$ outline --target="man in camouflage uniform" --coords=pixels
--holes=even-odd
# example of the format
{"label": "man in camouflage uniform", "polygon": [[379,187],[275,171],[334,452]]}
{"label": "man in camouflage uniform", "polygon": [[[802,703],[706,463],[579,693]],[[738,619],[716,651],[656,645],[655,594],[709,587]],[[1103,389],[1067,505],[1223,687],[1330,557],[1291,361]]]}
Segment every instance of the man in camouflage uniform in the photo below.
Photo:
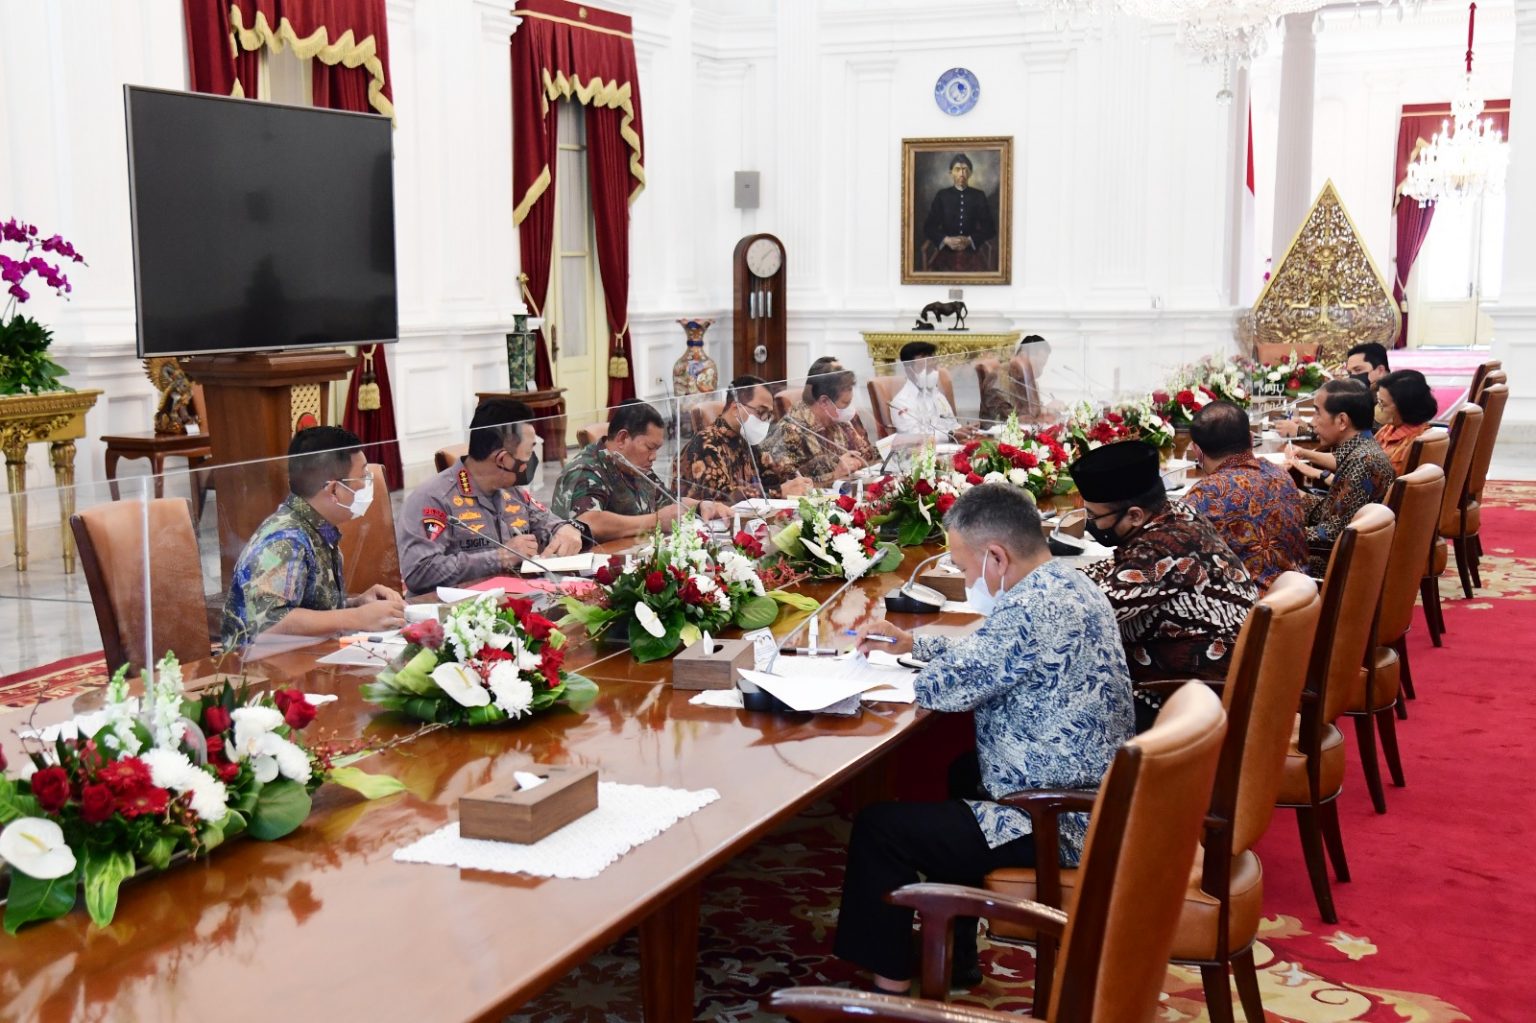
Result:
{"label": "man in camouflage uniform", "polygon": [[414,490],[405,501],[396,525],[403,580],[409,592],[422,593],[441,585],[457,586],[520,569],[524,556],[536,559],[574,554],[592,546],[591,535],[584,525],[564,520],[536,501],[526,487],[537,465],[531,411],[520,402],[494,398],[479,405],[470,426],[469,453],[459,461]]}
{"label": "man in camouflage uniform", "polygon": [[652,469],[658,452],[666,442],[665,421],[653,407],[641,401],[629,401],[612,410],[605,438],[588,445],[568,463],[557,482],[552,507],[555,515],[584,523],[598,542],[638,535],[675,521],[681,509],[696,509],[703,518],[728,518],[729,510],[718,501],[684,498],[680,506]]}
{"label": "man in camouflage uniform", "polygon": [[372,483],[358,437],[340,427],[316,427],[300,431],[290,442],[288,471],[290,492],[280,507],[259,526],[237,560],[222,615],[221,636],[226,651],[246,646],[264,632],[320,637],[346,632],[389,629],[403,624],[404,603],[399,593],[379,584],[352,598],[345,593],[339,524],[364,515],[373,497]]}

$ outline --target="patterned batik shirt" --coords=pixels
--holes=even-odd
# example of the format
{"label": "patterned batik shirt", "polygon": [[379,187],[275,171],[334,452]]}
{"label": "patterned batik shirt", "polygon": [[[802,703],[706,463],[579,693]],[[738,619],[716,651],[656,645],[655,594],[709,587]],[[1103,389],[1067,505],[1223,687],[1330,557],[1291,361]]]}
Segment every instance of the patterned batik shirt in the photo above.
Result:
{"label": "patterned batik shirt", "polygon": [[1114,548],[1113,556],[1082,569],[1105,592],[1118,620],[1132,678],[1138,681],[1185,678],[1224,679],[1239,630],[1259,593],[1243,564],[1208,521],[1182,503],[1171,503],[1133,536]]}
{"label": "patterned batik shirt", "polygon": [[567,463],[558,480],[551,505],[554,514],[565,519],[574,519],[589,511],[603,511],[626,516],[649,515],[676,502],[655,472],[647,472],[645,480],[637,478],[633,471],[609,455],[603,442],[595,442],[584,448]]}
{"label": "patterned batik shirt", "polygon": [[[1333,451],[1337,463],[1328,492],[1325,496],[1307,495],[1306,536],[1309,544],[1331,547],[1356,513],[1366,504],[1385,501],[1396,474],[1389,459],[1372,435],[1362,433],[1339,444]],[[1310,561],[1312,575],[1321,578],[1326,574],[1328,555],[1314,554]]]}
{"label": "patterned batik shirt", "polygon": [[764,489],[766,473],[760,476],[755,455],[748,444],[721,416],[711,425],[691,438],[679,457],[677,465],[678,483],[684,497],[732,504],[768,496]]}
{"label": "patterned batik shirt", "polygon": [[[914,655],[929,662],[914,680],[918,705],[944,712],[974,711],[976,745],[984,790],[995,799],[1021,790],[1042,788],[1097,789],[1118,747],[1133,736],[1132,690],[1113,611],[1103,594],[1077,570],[1054,560],[1038,567],[1004,594],[976,632],[964,638],[915,636]],[[1032,832],[1030,817],[1021,811],[991,801],[967,800],[990,849]],[[1061,817],[1060,854],[1065,864],[1076,864],[1086,837],[1087,815],[1078,813]]]}
{"label": "patterned batik shirt", "polygon": [[1257,459],[1251,452],[1242,452],[1225,458],[1213,472],[1197,481],[1182,502],[1209,521],[1243,563],[1260,591],[1266,591],[1280,573],[1287,571],[1307,571],[1308,554],[1305,532],[1305,502],[1287,472],[1273,463]]}
{"label": "patterned batik shirt", "polygon": [[264,520],[243,550],[235,566],[232,581],[222,613],[221,634],[226,651],[249,645],[258,635],[274,626],[295,608],[319,611],[338,610],[346,605],[339,528],[325,520],[305,499],[290,493],[275,512]]}
{"label": "patterned batik shirt", "polygon": [[868,464],[877,463],[881,458],[858,419],[851,423],[836,422],[827,427],[821,424],[808,404],[801,402],[794,405],[772,429],[760,448],[764,478],[781,482],[799,475],[807,477],[819,484],[829,483],[840,476],[838,462],[846,452],[856,453]]}

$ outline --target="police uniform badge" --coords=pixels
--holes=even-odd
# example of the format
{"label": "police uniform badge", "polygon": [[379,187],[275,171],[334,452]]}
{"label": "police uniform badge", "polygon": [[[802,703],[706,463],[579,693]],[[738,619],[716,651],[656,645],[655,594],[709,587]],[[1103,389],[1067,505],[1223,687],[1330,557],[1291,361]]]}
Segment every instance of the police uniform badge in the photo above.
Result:
{"label": "police uniform badge", "polygon": [[425,535],[429,541],[435,542],[446,530],[448,525],[448,516],[443,510],[429,507],[422,510],[422,523]]}

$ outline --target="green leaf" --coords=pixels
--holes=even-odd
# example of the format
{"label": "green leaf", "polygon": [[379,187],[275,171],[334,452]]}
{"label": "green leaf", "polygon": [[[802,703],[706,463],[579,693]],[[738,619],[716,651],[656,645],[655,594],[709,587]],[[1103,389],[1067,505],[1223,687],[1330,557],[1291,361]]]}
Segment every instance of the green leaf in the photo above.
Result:
{"label": "green leaf", "polygon": [[932,522],[916,516],[903,517],[898,529],[898,542],[900,546],[905,547],[917,546],[925,542],[933,529]]}
{"label": "green leaf", "polygon": [[771,626],[778,617],[779,607],[774,598],[765,595],[759,597],[755,596],[742,602],[737,606],[735,622],[742,630],[747,631]]}
{"label": "green leaf", "polygon": [[792,557],[804,556],[805,552],[801,542],[803,524],[801,520],[797,519],[774,535],[771,540],[774,547]]}
{"label": "green leaf", "polygon": [[[205,822],[198,832],[198,841],[202,847],[201,854],[207,854],[224,842],[225,836],[222,820],[218,822]],[[230,814],[225,814],[227,819]]]}
{"label": "green leaf", "polygon": [[261,787],[248,826],[251,837],[265,841],[282,838],[298,828],[310,814],[312,801],[304,786],[290,779],[277,779]]}
{"label": "green leaf", "polygon": [[672,655],[680,645],[681,622],[677,627],[668,629],[661,637],[654,637],[642,627],[632,627],[630,640],[631,650],[636,660],[641,663],[663,659]]}
{"label": "green leaf", "polygon": [[85,903],[92,920],[99,927],[104,928],[111,923],[117,906],[119,887],[134,871],[134,862],[131,853],[116,849],[98,849],[87,845],[83,861]]}
{"label": "green leaf", "polygon": [[168,867],[177,844],[177,838],[173,835],[158,835],[147,848],[140,847],[140,856],[146,864],[157,870],[163,870]]}
{"label": "green leaf", "polygon": [[766,592],[767,597],[771,598],[778,603],[800,611],[809,612],[814,611],[820,607],[820,603],[809,596],[780,589]]}
{"label": "green leaf", "polygon": [[20,817],[39,816],[41,811],[36,799],[30,795],[21,793],[12,779],[0,776],[0,827]]}
{"label": "green leaf", "polygon": [[596,699],[599,689],[595,682],[579,674],[567,673],[564,680],[564,694],[563,701],[567,707],[578,712],[583,711]]}
{"label": "green leaf", "polygon": [[685,647],[690,647],[702,638],[702,631],[697,625],[690,623],[686,623],[680,630],[679,637]]}
{"label": "green leaf", "polygon": [[879,550],[883,553],[871,570],[875,573],[887,573],[895,571],[900,565],[903,559],[902,553],[899,547],[891,544],[879,544]]}
{"label": "green leaf", "polygon": [[80,868],[78,862],[75,871],[63,877],[47,880],[33,878],[12,867],[3,924],[5,932],[15,934],[19,928],[31,922],[54,919],[67,914],[75,905]]}
{"label": "green leaf", "polygon": [[239,812],[231,810],[222,822],[223,836],[225,840],[231,839],[245,832],[247,828],[247,822],[245,816]]}
{"label": "green leaf", "polygon": [[465,723],[472,726],[480,726],[497,723],[504,721],[507,717],[506,713],[492,703],[481,706],[466,708],[463,714]]}
{"label": "green leaf", "polygon": [[366,772],[356,767],[334,767],[328,774],[325,780],[360,793],[366,800],[378,799],[404,790],[406,786],[398,779],[389,775]]}
{"label": "green leaf", "polygon": [[430,676],[437,666],[438,657],[437,652],[427,648],[422,648],[402,667],[393,673],[385,672],[380,674],[378,682],[398,691],[424,696],[434,692],[437,688]]}

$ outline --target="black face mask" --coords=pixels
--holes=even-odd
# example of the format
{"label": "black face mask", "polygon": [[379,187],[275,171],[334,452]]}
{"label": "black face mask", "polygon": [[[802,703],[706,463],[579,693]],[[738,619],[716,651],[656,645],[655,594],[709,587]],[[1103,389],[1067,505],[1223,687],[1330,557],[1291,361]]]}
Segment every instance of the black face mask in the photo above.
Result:
{"label": "black face mask", "polygon": [[1116,514],[1108,528],[1099,526],[1096,518],[1090,518],[1085,524],[1086,530],[1096,542],[1105,547],[1114,548],[1125,542],[1128,537],[1123,537],[1115,533],[1115,529],[1129,509],[1127,509]]}
{"label": "black face mask", "polygon": [[518,472],[518,486],[530,486],[537,470],[539,462],[538,454],[534,451],[527,462],[523,462]]}
{"label": "black face mask", "polygon": [[1369,371],[1351,374],[1350,378],[1364,385],[1369,388],[1371,384],[1369,377]]}

